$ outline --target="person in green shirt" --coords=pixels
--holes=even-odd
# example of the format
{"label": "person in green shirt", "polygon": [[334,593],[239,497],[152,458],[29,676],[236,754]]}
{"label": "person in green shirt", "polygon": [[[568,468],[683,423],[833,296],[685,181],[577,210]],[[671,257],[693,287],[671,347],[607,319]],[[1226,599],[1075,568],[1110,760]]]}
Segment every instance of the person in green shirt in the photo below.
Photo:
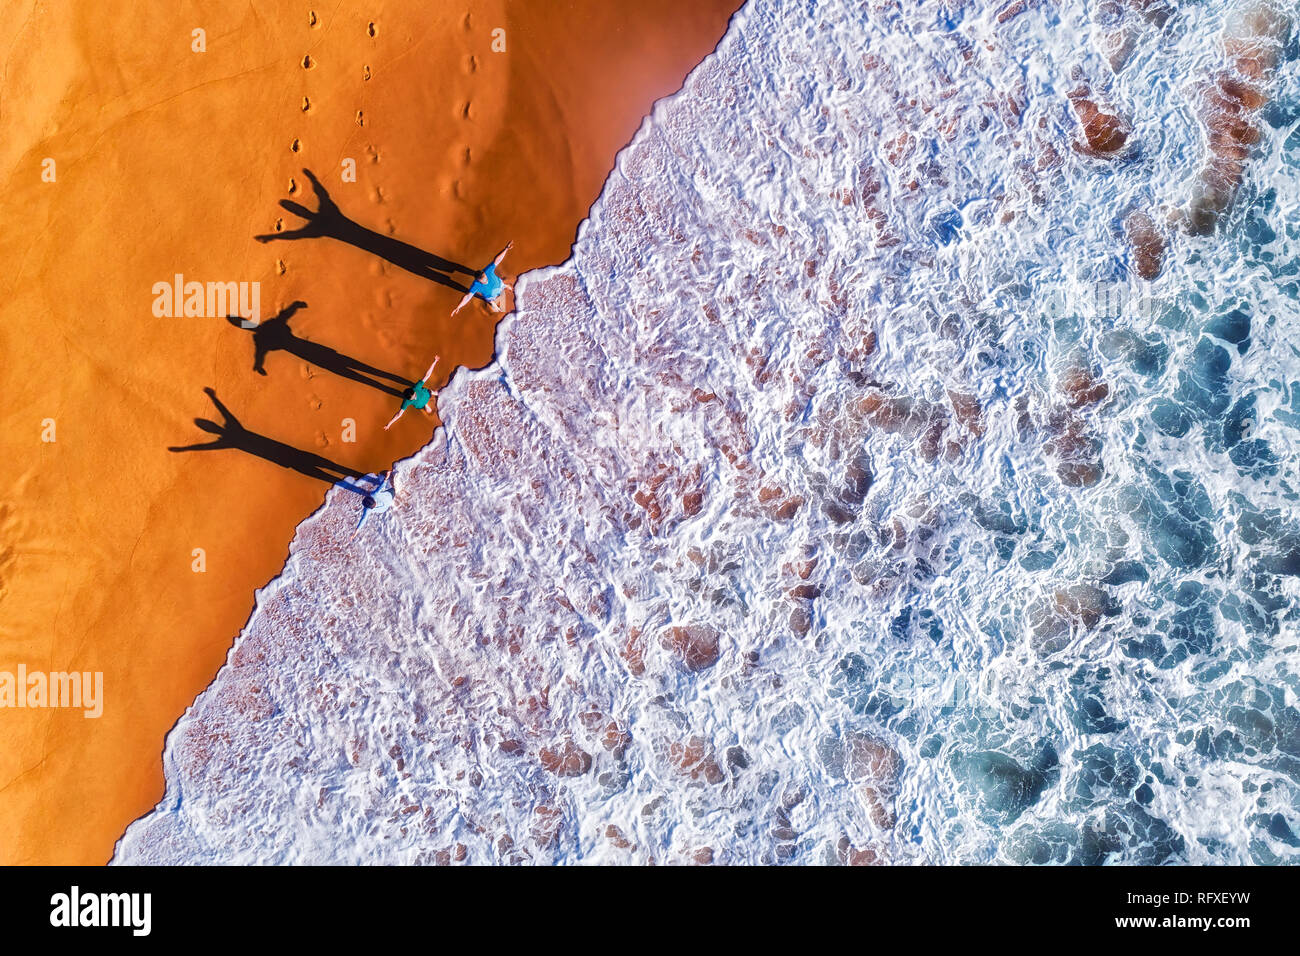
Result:
{"label": "person in green shirt", "polygon": [[396,414],[383,429],[388,430],[397,422],[408,408],[415,408],[432,415],[434,411],[431,401],[434,393],[426,385],[438,363],[440,357],[436,356],[433,362],[426,372],[404,396],[401,406]]}

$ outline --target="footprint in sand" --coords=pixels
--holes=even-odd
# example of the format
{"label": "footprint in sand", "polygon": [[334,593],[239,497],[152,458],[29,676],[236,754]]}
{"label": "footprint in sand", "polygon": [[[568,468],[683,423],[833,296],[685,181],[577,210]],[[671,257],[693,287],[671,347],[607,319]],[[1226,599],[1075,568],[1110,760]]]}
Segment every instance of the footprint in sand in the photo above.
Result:
{"label": "footprint in sand", "polygon": [[462,199],[462,184],[461,180],[455,179],[441,178],[439,184],[440,193],[444,196],[449,196],[456,199]]}
{"label": "footprint in sand", "polygon": [[309,54],[304,56],[302,63],[302,67],[305,69],[311,69],[315,66],[315,62]]}
{"label": "footprint in sand", "polygon": [[364,122],[363,111],[358,110],[356,114],[356,122],[358,126],[365,126]]}
{"label": "footprint in sand", "polygon": [[386,289],[379,289],[375,291],[375,299],[376,303],[380,308],[389,309],[392,307],[392,297],[390,292]]}
{"label": "footprint in sand", "polygon": [[295,138],[292,142],[290,146],[291,151],[295,153],[299,152],[301,147],[299,139]]}
{"label": "footprint in sand", "polygon": [[[315,443],[318,448],[322,449],[326,448],[330,445],[330,441],[323,431],[317,431],[315,438]],[[319,404],[315,407],[319,408]]]}
{"label": "footprint in sand", "polygon": [[367,153],[372,164],[378,164],[380,160],[380,155],[377,149],[372,145],[367,145],[365,148],[365,152]]}
{"label": "footprint in sand", "polygon": [[295,179],[291,177],[289,181],[288,190],[289,195],[295,195],[298,189],[297,184]]}
{"label": "footprint in sand", "polygon": [[310,101],[308,97],[304,96],[302,102],[301,111],[306,112],[310,111],[311,107]]}
{"label": "footprint in sand", "polygon": [[371,77],[371,71],[369,65],[363,65],[363,81],[369,81]]}
{"label": "footprint in sand", "polygon": [[371,260],[369,267],[369,271],[372,276],[380,277],[386,274],[383,261],[377,258]]}
{"label": "footprint in sand", "polygon": [[276,270],[278,275],[284,275],[287,271],[287,266],[284,260],[277,259],[276,264]]}
{"label": "footprint in sand", "polygon": [[472,103],[469,101],[465,101],[460,108],[460,114],[463,119],[467,120],[471,120],[471,111]]}
{"label": "footprint in sand", "polygon": [[377,28],[376,23],[372,21],[368,23],[367,30],[367,34],[372,38],[376,36],[377,32]]}
{"label": "footprint in sand", "polygon": [[477,71],[478,65],[478,61],[477,56],[471,54],[463,60],[463,64],[464,72],[468,74],[473,74]]}
{"label": "footprint in sand", "polygon": [[319,20],[315,11],[309,11],[308,22],[309,27],[314,28],[318,27],[319,24]]}
{"label": "footprint in sand", "polygon": [[377,186],[370,192],[370,198],[373,203],[380,204],[384,203],[386,201],[386,197],[381,188]]}
{"label": "footprint in sand", "polygon": [[283,230],[283,222],[282,218],[277,218],[274,225],[274,231],[279,232]]}

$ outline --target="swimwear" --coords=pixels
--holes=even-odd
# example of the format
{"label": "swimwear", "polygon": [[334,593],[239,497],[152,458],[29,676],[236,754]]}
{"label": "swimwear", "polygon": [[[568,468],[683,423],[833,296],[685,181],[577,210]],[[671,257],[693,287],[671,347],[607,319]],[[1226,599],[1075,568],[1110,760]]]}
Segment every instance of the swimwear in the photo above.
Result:
{"label": "swimwear", "polygon": [[427,406],[432,394],[422,381],[415,384],[403,401],[401,408],[404,410],[408,408],[414,408],[422,410]]}
{"label": "swimwear", "polygon": [[492,301],[500,296],[504,290],[504,281],[495,273],[495,263],[484,269],[483,280],[475,279],[469,290],[472,294],[476,294],[488,301]]}

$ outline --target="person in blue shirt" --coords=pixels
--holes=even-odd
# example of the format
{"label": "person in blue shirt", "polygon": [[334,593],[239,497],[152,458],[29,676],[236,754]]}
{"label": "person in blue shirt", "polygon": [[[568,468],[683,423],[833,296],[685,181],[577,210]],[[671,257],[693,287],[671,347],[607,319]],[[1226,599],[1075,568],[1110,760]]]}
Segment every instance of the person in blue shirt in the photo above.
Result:
{"label": "person in blue shirt", "polygon": [[476,295],[483,299],[494,312],[504,312],[504,307],[501,303],[505,290],[513,290],[513,281],[509,282],[505,281],[497,274],[496,269],[513,246],[513,240],[507,245],[484,271],[477,276],[467,293],[451,314],[454,315],[467,305]]}

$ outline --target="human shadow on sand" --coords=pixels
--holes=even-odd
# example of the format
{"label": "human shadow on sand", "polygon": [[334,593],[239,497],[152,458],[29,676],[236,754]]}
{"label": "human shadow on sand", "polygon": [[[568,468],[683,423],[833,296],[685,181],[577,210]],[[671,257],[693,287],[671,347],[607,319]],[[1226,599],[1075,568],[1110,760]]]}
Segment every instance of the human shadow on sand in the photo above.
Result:
{"label": "human shadow on sand", "polygon": [[253,370],[262,375],[267,375],[264,365],[265,359],[270,352],[283,351],[295,356],[307,363],[349,380],[364,384],[399,398],[415,383],[399,375],[379,369],[329,347],[303,338],[295,334],[288,324],[297,311],[308,306],[299,299],[283,309],[273,317],[253,325],[239,316],[227,316],[228,322],[235,327],[249,330],[252,334],[254,350]]}
{"label": "human shadow on sand", "polygon": [[356,479],[365,476],[364,472],[332,461],[317,454],[303,450],[249,430],[242,425],[217,397],[214,390],[209,387],[204,390],[223,419],[221,425],[208,419],[196,418],[193,422],[202,430],[218,437],[213,441],[182,446],[168,446],[169,452],[184,452],[226,449],[236,449],[266,460],[285,468],[332,485],[346,478]]}
{"label": "human shadow on sand", "polygon": [[279,206],[305,220],[305,225],[295,229],[253,236],[258,242],[289,241],[311,238],[333,238],[362,249],[418,276],[440,283],[463,293],[468,292],[468,286],[451,278],[451,273],[461,273],[473,277],[478,271],[428,252],[406,242],[375,232],[346,217],[330,197],[328,192],[310,170],[302,169],[317,197],[318,209],[314,212],[291,200],[281,200]]}

